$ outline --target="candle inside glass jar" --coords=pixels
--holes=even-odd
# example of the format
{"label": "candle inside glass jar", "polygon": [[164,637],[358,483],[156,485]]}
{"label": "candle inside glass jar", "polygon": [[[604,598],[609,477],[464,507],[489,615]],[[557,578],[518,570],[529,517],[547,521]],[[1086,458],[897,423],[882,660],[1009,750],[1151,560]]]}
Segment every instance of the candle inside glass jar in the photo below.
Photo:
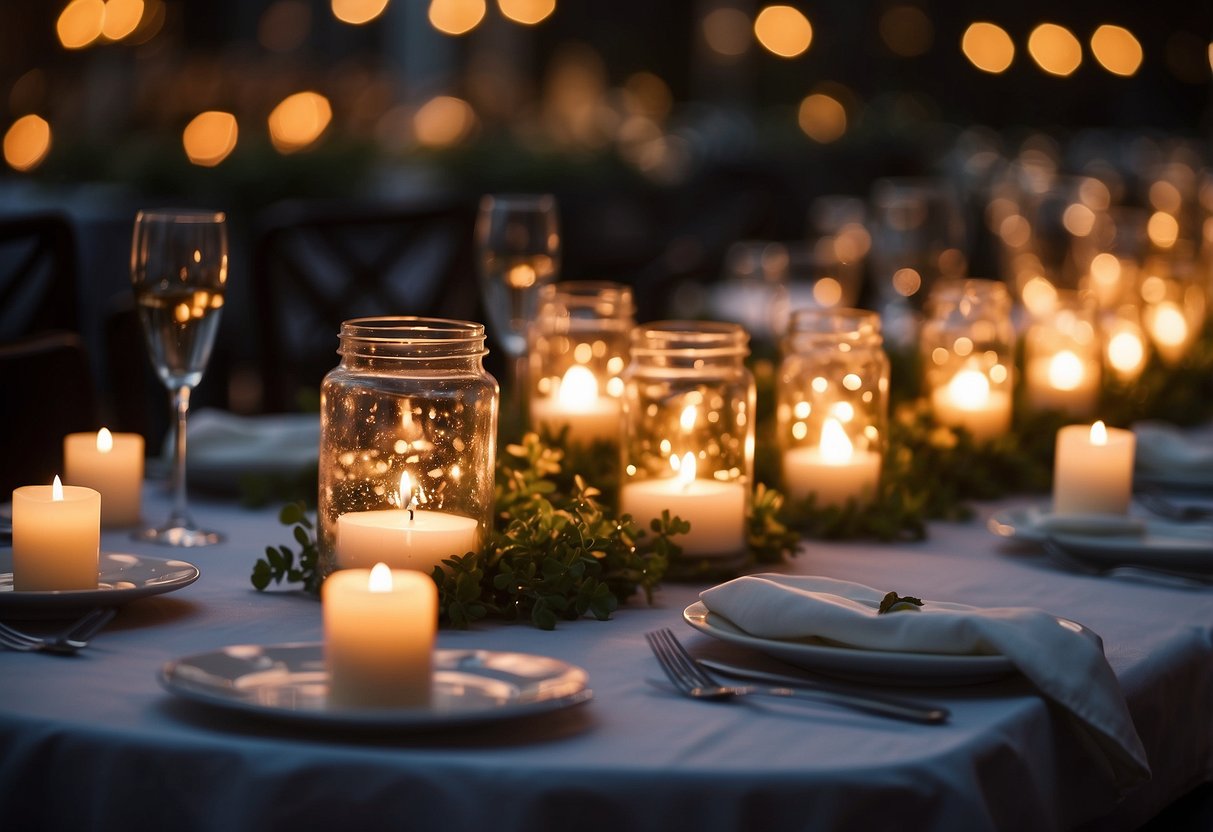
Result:
{"label": "candle inside glass jar", "polygon": [[620,501],[621,513],[629,514],[644,527],[650,519],[661,517],[664,510],[690,523],[691,529],[687,534],[678,536],[675,540],[681,547],[685,556],[728,556],[743,551],[745,543],[746,492],[742,483],[711,480],[697,478],[697,464],[694,454],[687,452],[682,457],[670,456],[674,477],[648,479],[625,484],[621,490]]}
{"label": "candle inside glass jar", "polygon": [[856,450],[841,423],[835,417],[828,417],[824,420],[819,444],[815,447],[801,447],[789,449],[784,455],[784,476],[789,495],[794,499],[802,499],[815,494],[817,506],[844,506],[849,499],[865,504],[874,496],[879,480],[881,464],[880,455],[870,450]]}
{"label": "candle inside glass jar", "polygon": [[983,370],[967,367],[958,372],[945,384],[932,391],[932,409],[937,419],[944,425],[966,428],[976,442],[985,442],[1002,435],[1009,429],[1011,421],[1011,397],[1006,391],[992,389],[989,377]]}
{"label": "candle inside glass jar", "polygon": [[596,440],[618,441],[620,427],[620,407],[618,399],[601,393],[599,382],[591,369],[583,365],[572,365],[558,382],[553,395],[533,398],[531,404],[531,419],[533,424],[546,427],[554,435],[567,427],[567,438],[570,443],[588,444]]}

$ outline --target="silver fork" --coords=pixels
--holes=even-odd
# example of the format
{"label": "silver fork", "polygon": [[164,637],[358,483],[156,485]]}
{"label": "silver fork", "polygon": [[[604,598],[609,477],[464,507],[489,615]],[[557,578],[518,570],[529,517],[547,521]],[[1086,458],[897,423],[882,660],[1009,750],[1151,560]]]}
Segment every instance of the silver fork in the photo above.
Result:
{"label": "silver fork", "polygon": [[926,723],[943,723],[949,718],[949,710],[939,707],[923,707],[916,704],[883,697],[834,689],[817,682],[806,681],[794,688],[785,686],[723,686],[703,668],[685,649],[668,628],[658,630],[646,633],[646,639],[664,672],[680,693],[694,699],[723,700],[752,695],[758,695],[819,701],[895,718]]}
{"label": "silver fork", "polygon": [[112,608],[98,608],[90,611],[59,634],[45,637],[34,636],[0,623],[0,645],[16,651],[28,652],[39,651],[61,654],[73,654],[87,645],[90,639],[114,617],[116,611]]}

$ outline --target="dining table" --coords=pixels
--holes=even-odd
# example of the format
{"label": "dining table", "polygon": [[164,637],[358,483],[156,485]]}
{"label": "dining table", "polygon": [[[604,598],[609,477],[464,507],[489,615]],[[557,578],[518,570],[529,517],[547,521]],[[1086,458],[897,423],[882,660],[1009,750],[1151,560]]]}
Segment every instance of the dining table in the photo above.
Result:
{"label": "dining table", "polygon": [[[750,698],[710,703],[682,697],[666,681],[644,635],[667,626],[696,657],[786,671],[771,657],[691,628],[683,616],[711,582],[663,582],[650,599],[632,597],[607,620],[563,620],[550,632],[523,622],[483,621],[437,632],[438,649],[499,651],[549,657],[585,670],[591,695],[542,712],[511,713],[472,724],[353,725],[322,720],[284,720],[174,695],[158,681],[167,662],[236,645],[319,643],[323,637],[321,604],[293,587],[255,591],[248,576],[266,546],[291,542],[274,508],[245,509],[231,499],[194,497],[191,505],[200,524],[224,532],[224,542],[202,549],[173,549],[132,540],[129,530],[104,529],[102,551],[186,560],[201,571],[198,580],[171,592],[130,600],[86,648],[71,656],[0,650],[0,829],[301,830],[305,829],[654,830],[870,829],[989,830],[1135,829],[1213,779],[1213,590],[1075,573],[1045,558],[1038,549],[997,538],[986,527],[990,515],[1034,498],[978,504],[968,522],[931,522],[925,541],[802,542],[794,558],[763,571],[831,577],[937,600],[987,607],[1033,607],[1075,621],[1098,634],[1148,758],[1151,779],[1126,791],[1118,788],[1061,711],[1014,671],[987,679],[867,678],[861,688],[949,710],[943,725],[902,721],[822,702]],[[162,483],[145,484],[144,517],[163,516],[169,499]]]}

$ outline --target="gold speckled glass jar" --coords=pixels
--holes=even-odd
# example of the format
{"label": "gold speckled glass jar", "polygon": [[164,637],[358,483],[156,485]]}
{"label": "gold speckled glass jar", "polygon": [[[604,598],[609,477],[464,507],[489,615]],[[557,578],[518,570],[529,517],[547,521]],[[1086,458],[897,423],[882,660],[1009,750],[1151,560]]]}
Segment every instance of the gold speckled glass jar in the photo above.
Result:
{"label": "gold speckled glass jar", "polygon": [[682,546],[683,565],[706,560],[723,564],[745,556],[746,520],[752,486],[755,426],[755,382],[743,361],[748,354],[748,335],[740,325],[697,321],[667,321],[641,325],[632,331],[631,362],[624,374],[624,415],[620,511],[630,514],[644,527],[665,510],[691,523],[690,533],[675,539]]}
{"label": "gold speckled glass jar", "polygon": [[549,430],[554,436],[567,428],[567,440],[574,444],[588,445],[596,441],[619,442],[623,385],[622,376],[628,362],[630,333],[634,325],[634,309],[630,287],[607,281],[569,281],[546,285],[540,289],[537,316],[529,331],[530,392],[529,409],[532,428]]}
{"label": "gold speckled glass jar", "polygon": [[483,367],[485,332],[480,323],[413,317],[382,317],[344,321],[340,335],[340,364],[325,377],[321,389],[321,430],[318,535],[321,570],[326,575],[339,568],[366,567],[382,561],[393,567],[431,571],[442,559],[480,549],[492,522],[494,474],[499,395],[496,381]]}

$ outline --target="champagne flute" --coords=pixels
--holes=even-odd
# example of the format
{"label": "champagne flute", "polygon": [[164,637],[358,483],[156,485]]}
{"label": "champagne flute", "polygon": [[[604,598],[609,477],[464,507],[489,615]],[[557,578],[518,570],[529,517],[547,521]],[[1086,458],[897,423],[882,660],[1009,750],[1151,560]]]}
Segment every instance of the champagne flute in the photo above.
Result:
{"label": "champagne flute", "polygon": [[135,220],[131,265],[135,298],[153,367],[169,392],[176,421],[172,480],[173,506],[166,524],[134,533],[137,539],[173,546],[192,547],[216,544],[222,539],[218,533],[199,529],[188,512],[186,494],[186,440],[190,393],[200,381],[211,353],[220,318],[227,278],[228,255],[225,216],[221,211],[140,211]]}
{"label": "champagne flute", "polygon": [[556,278],[560,265],[561,245],[555,197],[549,194],[539,195],[486,195],[481,202],[476,227],[480,285],[490,330],[507,357],[507,410],[513,418],[521,419],[523,402],[522,389],[525,384],[525,355],[527,347],[527,330],[536,313],[539,288]]}

